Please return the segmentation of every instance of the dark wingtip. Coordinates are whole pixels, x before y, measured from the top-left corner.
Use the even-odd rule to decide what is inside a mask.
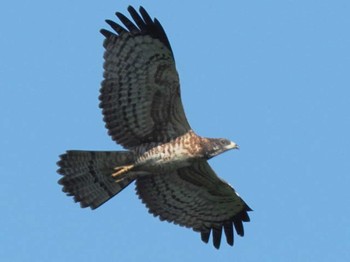
[[[252,209],[246,204],[245,205],[245,210],[246,212],[250,212],[254,210]]]
[[[146,24],[153,24],[153,20],[152,19],[146,10],[141,6],[140,5],[139,11],[143,18]]]
[[[116,13],[115,11],[115,15],[120,19],[120,16],[124,16],[121,12],[117,11]]]
[[[136,9],[131,5],[130,4],[127,8],[127,9],[129,13],[132,12],[136,12]],[[141,6],[140,7],[141,9]]]
[[[226,223],[225,221],[223,228],[224,226],[224,231],[226,236],[226,240],[229,245],[232,246],[233,246],[234,242],[234,236],[233,229],[233,225],[231,221],[227,221]]]
[[[121,34],[124,32],[127,32],[126,29],[117,23],[111,20],[107,19],[104,21],[116,32],[120,35]],[[112,33],[111,33],[111,34],[115,35]]]
[[[222,231],[223,229],[226,237],[226,241],[228,245],[233,246],[234,244],[234,228],[238,236],[244,237],[244,229],[243,222],[249,222],[250,220],[247,212],[252,210],[247,205],[242,211],[234,216],[230,219],[219,224],[213,224],[209,230],[203,231],[201,233],[201,240],[206,243],[208,243],[211,231],[212,231],[213,244],[216,249],[219,249],[220,247],[222,235]]]
[[[218,227],[213,227],[212,232],[213,230],[213,244],[216,249],[219,249],[220,248],[222,233],[222,227],[220,226]]]
[[[172,47],[171,49],[170,43],[165,32],[165,31],[160,23],[157,19],[152,19],[146,10],[141,5],[139,8],[139,14],[134,7],[130,5],[127,9],[131,15],[132,21],[119,11],[115,13],[118,18],[124,26],[124,27],[110,20],[105,20],[119,35],[126,32],[132,35],[148,35],[155,39],[157,39],[163,43],[170,51],[173,57]],[[107,30],[103,29],[99,32],[107,38],[107,39],[114,35],[117,35]]]
[[[101,29],[99,32],[106,38],[108,38],[113,34],[111,32],[105,29]]]
[[[244,229],[243,225],[242,220],[238,219],[233,222],[233,223],[236,231],[238,235],[242,236],[243,238],[244,234]]]
[[[201,232],[201,240],[206,243],[210,242],[209,241],[210,233],[210,231],[206,231],[208,232]]]
[[[142,6],[139,7],[139,12],[142,13],[140,12],[146,13],[146,11],[144,7]]]

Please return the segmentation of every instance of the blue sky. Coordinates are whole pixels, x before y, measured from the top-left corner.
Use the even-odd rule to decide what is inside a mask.
[[[13,1],[0,2],[0,131],[0,172],[2,180],[0,187],[0,261],[266,261],[350,261],[350,138],[350,15],[350,1],[330,1],[273,0],[267,1],[80,1]],[[97,100],[102,74],[103,36],[98,32],[100,28],[108,28],[104,19],[115,19],[115,11],[125,12],[129,4],[136,6],[143,5],[153,17],[157,17],[165,28],[172,46],[181,80],[184,107],[191,125],[199,135],[211,137],[227,137],[239,144],[242,150],[229,152],[209,161],[217,173],[231,184],[254,210],[250,215],[251,222],[245,224],[245,238],[237,238],[233,248],[223,244],[219,251],[201,242],[199,234],[153,218],[137,198],[132,186],[97,210],[82,209],[62,193],[57,181],[56,164],[59,155],[68,149],[121,150],[107,135]]]

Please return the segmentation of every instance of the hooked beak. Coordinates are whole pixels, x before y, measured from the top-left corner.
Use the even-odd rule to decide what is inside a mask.
[[[235,142],[231,142],[231,144],[227,147],[230,149],[239,149],[239,147]]]

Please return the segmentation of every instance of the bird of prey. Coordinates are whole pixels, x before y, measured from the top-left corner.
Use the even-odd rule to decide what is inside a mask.
[[[62,175],[59,184],[63,186],[62,190],[70,196],[83,207],[97,208],[117,194],[135,180],[137,195],[153,215],[170,222],[190,228],[201,234],[201,239],[207,243],[211,233],[214,246],[219,249],[223,231],[228,244],[232,246],[234,242],[234,229],[240,237],[244,235],[243,222],[250,221],[247,212],[251,210],[230,185],[216,175],[206,160],[232,149],[238,149],[237,144],[226,139],[208,138],[198,136],[191,128],[186,118],[181,100],[179,79],[172,50],[165,31],[157,19],[152,19],[143,7],[139,7],[139,12],[129,5],[128,9],[132,20],[117,11],[116,15],[123,25],[106,20],[114,32],[103,29],[100,31],[105,38],[103,45],[105,49],[104,58],[104,80],[102,81],[99,98],[106,128],[113,140],[125,148],[125,151],[84,151],[70,150],[60,156],[58,173]]]

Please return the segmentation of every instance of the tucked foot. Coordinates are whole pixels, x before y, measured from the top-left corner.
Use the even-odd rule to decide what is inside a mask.
[[[112,174],[112,177],[117,180],[115,181],[118,182],[124,178],[127,172],[131,170],[134,166],[135,165],[125,165],[127,166],[123,166],[114,168],[115,171],[117,171]]]

